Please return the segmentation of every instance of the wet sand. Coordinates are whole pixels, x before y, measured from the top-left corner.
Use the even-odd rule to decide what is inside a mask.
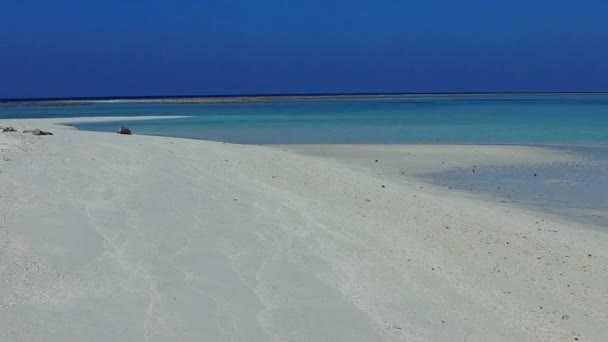
[[[532,210],[561,216],[566,219],[597,226],[598,229],[608,230],[608,177],[608,147],[558,146],[466,145],[285,145],[278,147],[302,154],[327,158],[340,162],[349,167],[371,172],[378,176],[383,176],[407,182],[414,178],[433,186],[469,197],[493,201],[498,204],[516,206],[524,210]]]

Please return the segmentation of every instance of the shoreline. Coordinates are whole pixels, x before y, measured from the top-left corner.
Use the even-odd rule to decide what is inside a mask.
[[[357,167],[361,170],[369,171],[380,165],[370,162],[378,157],[377,152],[384,150],[391,150],[396,153],[409,153],[405,151],[422,151],[427,154],[431,151],[435,159],[421,160],[407,167],[414,168],[415,172],[397,172],[394,167],[380,170],[393,174],[398,181],[404,176],[433,188],[441,188],[462,196],[478,200],[493,201],[496,205],[505,206],[532,213],[552,216],[559,220],[566,220],[576,224],[590,225],[601,231],[606,230],[604,219],[578,219],[576,215],[560,213],[560,208],[546,208],[540,203],[526,203],[498,193],[475,187],[474,183],[459,188],[432,178],[433,174],[449,173],[457,170],[480,166],[490,167],[523,166],[532,167],[536,165],[541,168],[545,165],[577,161],[582,162],[581,156],[574,153],[571,149],[603,149],[607,146],[565,144],[541,144],[537,143],[523,144],[495,143],[481,144],[477,143],[465,144],[461,143],[449,144],[444,143],[398,144],[250,144],[239,144],[185,137],[142,133],[137,135],[169,139],[180,139],[205,142],[249,146],[260,146],[276,149],[285,149],[299,154],[338,161],[348,167]],[[130,121],[189,118],[193,116],[127,116],[105,117],[86,117],[11,119],[3,120],[24,123],[30,122],[62,127],[83,132],[114,133],[99,131],[92,131],[72,126],[70,124],[89,123],[116,122],[117,127]],[[455,158],[472,157],[456,163],[440,164],[438,152],[445,157]],[[603,208],[589,209],[590,215],[608,218],[608,212]],[[488,149],[481,158],[475,158],[471,151],[479,148]],[[445,151],[470,150],[468,155],[453,155]],[[353,162],[349,156],[348,150],[356,152],[358,160],[366,162]],[[334,151],[334,155],[325,155],[327,150]],[[522,152],[523,158],[518,159],[517,154]],[[489,155],[498,152],[494,157]]]
[[[443,143],[399,144],[249,144],[232,143],[185,137],[148,134],[138,134],[136,135],[168,139],[179,139],[212,143],[248,146],[259,146],[274,149],[285,150],[306,156],[316,157],[338,162],[347,167],[356,167],[361,171],[373,174],[376,167],[380,166],[379,175],[393,175],[393,180],[402,181],[404,176],[413,181],[420,183],[433,189],[437,188],[439,194],[447,190],[451,193],[478,201],[490,201],[497,205],[534,214],[549,216],[561,221],[565,220],[574,224],[587,226],[605,232],[604,222],[578,220],[572,215],[561,214],[556,208],[544,208],[536,203],[520,203],[511,199],[507,200],[498,193],[486,192],[480,189],[475,189],[459,188],[436,182],[431,176],[435,174],[454,172],[459,169],[475,167],[502,167],[514,165],[532,167],[536,165],[541,168],[547,164],[581,161],[580,156],[569,150],[578,148],[589,149],[602,149],[606,146],[575,145],[525,144],[490,143],[486,144],[447,144]],[[21,123],[42,123],[51,129],[55,126],[83,132],[92,132],[104,134],[115,134],[111,132],[105,132],[84,130],[70,125],[81,123],[114,122],[118,125],[131,121],[188,118],[192,116],[144,116],[86,117],[15,119],[3,120]],[[384,149],[396,153],[422,152],[432,157],[419,160],[412,165],[407,166],[410,170],[404,173],[395,169],[404,166],[397,163],[387,168],[372,162]],[[472,152],[479,149],[486,150],[481,156],[475,156]],[[463,151],[464,149],[470,152],[462,154],[450,154],[450,151]],[[446,158],[453,159],[449,164],[438,163]],[[356,152],[354,160],[349,154],[348,150]],[[334,155],[326,155],[328,151],[333,151]],[[389,160],[394,160],[396,156],[389,156]],[[464,160],[454,161],[465,156]]]
[[[2,125],[50,130],[55,134],[47,137],[1,133],[0,138],[12,142],[0,152],[10,160],[0,164],[0,186],[8,195],[0,196],[0,237],[6,242],[0,254],[5,262],[0,269],[0,339],[49,340],[175,340],[232,338],[236,340],[450,341],[467,339],[477,341],[565,340],[599,341],[608,334],[608,300],[604,281],[608,276],[608,234],[549,215],[501,206],[493,202],[469,198],[422,183],[410,173],[399,181],[361,165],[296,153],[287,147],[244,145],[189,139],[135,135],[131,136],[83,131],[52,123],[71,119],[2,120]],[[481,147],[484,157],[471,155],[471,146],[442,146],[409,146],[419,169],[431,169],[449,152],[468,161],[550,162],[567,157],[528,147]],[[378,164],[365,155],[364,163]]]

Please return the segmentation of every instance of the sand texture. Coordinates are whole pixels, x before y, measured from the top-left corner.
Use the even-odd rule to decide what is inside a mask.
[[[11,124],[19,130],[35,128],[52,131],[55,135],[40,137],[18,133],[0,133],[0,341],[575,341],[606,341],[608,334],[608,241],[606,233],[561,219],[429,187],[412,177],[405,180],[370,171],[365,161],[350,167],[338,160],[282,147],[250,146],[161,137],[84,132],[53,124],[55,120],[8,120],[0,126]],[[456,154],[464,162],[475,153],[476,162],[529,163],[570,158],[536,148],[516,147],[476,147],[394,147],[382,155],[382,163],[410,152],[412,174],[435,167],[434,155]],[[357,147],[352,147],[352,158],[357,159]]]

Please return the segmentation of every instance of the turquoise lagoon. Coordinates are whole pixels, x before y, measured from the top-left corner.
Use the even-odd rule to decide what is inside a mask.
[[[380,98],[305,100],[281,100],[262,102],[184,104],[180,103],[103,102],[64,106],[39,106],[34,102],[0,104],[0,118],[106,116],[185,115],[191,118],[156,121],[152,120],[129,122],[129,126],[137,133],[192,138],[250,144],[363,143],[386,144],[409,143],[534,144],[608,146],[608,94],[582,95],[564,95],[409,96]],[[81,129],[103,131],[114,131],[119,123],[101,123],[97,124],[74,124]]]

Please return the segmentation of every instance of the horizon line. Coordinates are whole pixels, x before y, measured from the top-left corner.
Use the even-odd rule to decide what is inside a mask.
[[[315,97],[382,97],[411,96],[465,96],[510,95],[608,95],[608,91],[539,91],[533,92],[506,91],[502,92],[397,92],[377,93],[373,92],[351,93],[276,93],[228,94],[200,95],[143,95],[121,96],[88,96],[66,97],[32,97],[0,98],[0,102],[44,102],[67,101],[96,101],[129,100],[161,100],[165,99],[169,100],[190,99],[227,99],[283,98],[296,97],[300,98]]]

